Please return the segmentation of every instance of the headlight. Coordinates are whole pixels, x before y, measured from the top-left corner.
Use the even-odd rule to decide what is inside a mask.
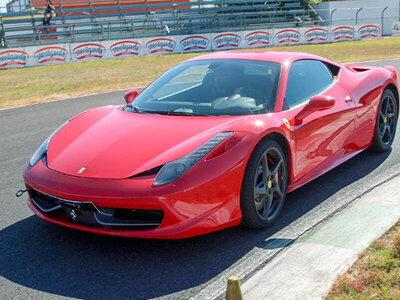
[[[161,185],[169,183],[177,179],[202,158],[219,144],[226,138],[234,132],[223,132],[218,134],[209,140],[204,144],[192,152],[183,157],[176,160],[168,163],[163,166],[160,170],[153,183],[153,185]]]
[[[45,156],[47,152],[48,144],[53,135],[70,121],[67,121],[64,123],[55,130],[41,145],[36,151],[31,158],[29,163],[32,167],[40,160]]]

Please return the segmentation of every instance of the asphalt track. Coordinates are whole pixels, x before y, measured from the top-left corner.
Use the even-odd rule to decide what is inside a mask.
[[[168,241],[158,240],[129,239],[95,235],[63,228],[43,221],[33,215],[26,205],[26,196],[16,199],[15,191],[23,187],[22,170],[32,154],[44,139],[57,127],[70,117],[86,109],[102,105],[123,103],[123,91],[94,95],[12,109],[0,110],[0,240],[0,298],[44,299],[69,297],[91,299],[105,298],[112,299],[123,298],[144,299],[161,297],[165,299],[212,298],[220,296],[224,291],[227,277],[234,274],[246,280],[258,268],[270,260],[284,247],[290,244],[299,236],[373,187],[400,173],[400,142],[397,136],[390,152],[379,154],[366,151],[314,181],[288,195],[284,213],[280,219],[273,227],[263,230],[251,230],[235,227],[219,232],[189,239]],[[400,60],[390,60],[364,63],[372,65],[394,65],[400,74]],[[153,143],[157,145],[157,136]]]

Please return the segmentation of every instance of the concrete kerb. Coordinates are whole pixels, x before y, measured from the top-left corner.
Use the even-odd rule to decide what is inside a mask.
[[[400,176],[395,176],[357,198],[345,208],[304,234],[291,246],[280,253],[274,261],[260,269],[256,274],[242,285],[242,291],[245,299],[263,299],[267,297],[271,299],[280,299],[284,298],[297,299],[320,299],[325,296],[334,282],[337,275],[344,272],[356,261],[358,254],[395,224],[400,219]],[[369,226],[373,221],[374,227]]]
[[[376,200],[371,201],[371,196],[377,190],[392,181],[400,179],[399,173],[367,191],[335,212],[330,216],[302,234],[294,244],[277,253],[251,274],[242,279],[242,289],[238,278],[234,276],[228,277],[225,299],[234,300],[246,299],[263,299],[267,297],[271,299],[281,299],[285,296],[295,299],[307,298],[318,299],[328,292],[337,275],[347,270],[357,258],[359,253],[369,245],[373,240],[377,238],[398,221],[400,209],[397,209],[397,214],[388,220],[387,214],[394,209],[388,205],[396,201],[384,199],[379,201],[380,207],[372,205],[366,213],[371,218],[370,214],[385,215],[384,225],[374,231],[355,236],[348,236],[349,232],[340,231],[341,245],[331,245],[335,238],[326,235],[327,228],[332,234],[335,230],[334,226],[345,224],[352,232],[357,232],[357,228],[363,230],[370,220],[364,220],[364,216],[359,217],[363,224],[357,224],[355,213],[359,213],[363,205],[371,206]],[[279,289],[283,281],[287,282],[290,275],[301,278],[303,284],[297,284],[293,279],[292,292],[297,294],[290,294],[290,287]],[[352,218],[351,222],[344,222],[340,219],[346,214]],[[309,260],[310,268],[303,269],[303,262]],[[322,276],[318,279],[309,275],[313,271]],[[277,257],[272,266],[267,263]],[[298,256],[303,258],[298,263]],[[324,271],[330,274],[320,274]],[[298,275],[302,269],[303,274]],[[297,257],[292,262],[293,256]],[[317,235],[322,230],[322,234]],[[279,265],[281,270],[279,275]],[[264,286],[264,282],[269,283]]]
[[[229,276],[234,275],[238,277],[243,287],[246,283],[252,277],[292,244],[301,237],[310,232],[326,220],[347,208],[351,203],[360,198],[377,187],[400,175],[400,166],[395,166],[386,172],[390,175],[380,180],[373,178],[369,187],[363,190],[361,194],[353,198],[348,199],[343,203],[337,203],[337,207],[333,210],[325,214],[319,212],[317,207],[311,211],[303,218],[297,222],[294,222],[276,234],[269,237],[263,249],[268,251],[260,251],[257,258],[250,257],[246,259],[250,262],[241,261],[234,264],[243,266],[234,273],[230,270],[222,272],[221,276],[209,284],[195,296],[191,298],[196,300],[205,299],[224,299],[226,280]],[[269,247],[273,249],[267,249],[270,245],[269,241],[284,241],[277,247]]]

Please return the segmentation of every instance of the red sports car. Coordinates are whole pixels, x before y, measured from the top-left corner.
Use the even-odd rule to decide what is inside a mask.
[[[126,105],[100,107],[86,111],[70,119],[60,127],[39,147],[24,170],[24,178],[29,195],[29,207],[42,219],[67,227],[102,234],[148,238],[183,238],[203,234],[239,224],[253,228],[268,227],[277,220],[283,208],[286,194],[330,170],[368,147],[377,152],[388,151],[394,139],[398,117],[399,97],[395,67],[375,67],[341,64],[310,54],[272,51],[264,52],[221,52],[200,56],[181,63],[164,74],[139,94],[134,89],[125,94]]]

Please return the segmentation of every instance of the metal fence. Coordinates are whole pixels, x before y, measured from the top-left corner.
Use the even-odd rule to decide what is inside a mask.
[[[301,26],[305,24],[315,24],[319,22],[317,15],[311,8],[305,7],[297,0],[221,0],[186,2],[174,2],[150,4],[130,4],[117,0],[115,5],[97,6],[95,2],[89,1],[85,7],[75,8],[67,8],[61,5],[55,11],[56,15],[53,19],[50,26],[43,25],[43,10],[28,10],[21,12],[12,12],[0,15],[2,47],[26,46],[43,44],[128,38],[132,38],[161,35],[170,35],[245,30],[245,29]]]
[[[398,20],[398,16],[391,14],[396,8],[387,7],[381,8],[360,8],[338,9],[330,11],[317,10],[296,0],[221,0],[186,2],[173,2],[153,4],[145,3],[128,5],[123,0],[116,0],[115,5],[98,6],[95,1],[90,1],[83,7],[68,7],[66,3],[59,5],[55,12],[56,14],[50,25],[43,25],[43,11],[30,9],[20,12],[0,13],[0,48],[91,41],[100,41],[118,39],[203,33],[293,27],[325,26],[345,24],[360,24],[367,23],[382,24],[381,28],[388,27],[383,23],[391,23]]]

